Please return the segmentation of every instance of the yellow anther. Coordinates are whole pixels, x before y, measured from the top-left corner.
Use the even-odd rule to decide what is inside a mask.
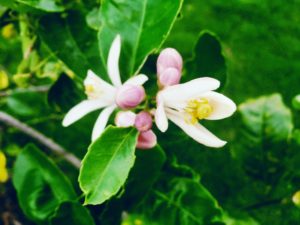
[[[187,113],[187,117],[186,120],[190,123],[194,124],[194,123],[198,122],[198,120],[204,119],[206,118],[212,113],[213,109],[208,100],[204,98],[200,98],[202,99],[193,99],[189,101],[188,101],[185,111]]]
[[[86,94],[90,94],[90,93],[94,92],[95,88],[94,90],[94,86],[89,84],[90,85],[85,85],[85,90]]]
[[[96,99],[100,97],[103,93],[104,92],[100,89],[96,87],[92,84],[86,84],[85,87],[85,94],[87,95],[88,99]]]

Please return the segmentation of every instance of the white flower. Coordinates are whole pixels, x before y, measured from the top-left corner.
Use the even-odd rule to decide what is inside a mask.
[[[89,69],[86,79],[84,81],[85,91],[87,95],[87,99],[74,106],[66,115],[63,121],[63,126],[68,126],[80,119],[87,114],[98,109],[104,108],[100,114],[94,126],[92,133],[92,141],[99,137],[105,128],[110,116],[117,107],[123,108],[123,106],[134,107],[140,103],[143,99],[145,94],[142,86],[149,78],[145,75],[141,74],[133,77],[128,80],[122,85],[119,70],[119,59],[121,48],[121,38],[118,34],[112,43],[108,56],[107,65],[108,74],[111,81],[112,85],[103,80]]]
[[[157,108],[155,114],[155,121],[158,128],[164,133],[168,128],[168,119],[170,120],[196,141],[210,147],[220,147],[225,146],[226,142],[218,138],[199,123],[202,119],[213,120],[219,120],[230,116],[236,111],[236,106],[234,102],[225,96],[213,91],[219,87],[220,83],[218,80],[211,78],[206,77],[202,78],[199,78],[185,83],[167,87],[159,92],[157,96]]]

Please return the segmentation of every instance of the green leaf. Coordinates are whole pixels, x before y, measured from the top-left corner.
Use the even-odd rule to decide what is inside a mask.
[[[57,209],[50,221],[50,224],[55,225],[64,225],[68,224],[77,225],[94,225],[95,223],[89,211],[84,207],[81,204],[73,202],[63,202]]]
[[[61,2],[62,1],[50,0],[16,0],[16,2],[22,3],[24,4],[32,7],[38,9],[48,12],[59,12],[64,11],[64,8]]]
[[[135,146],[136,146],[138,131],[134,128],[118,128],[109,126],[104,132],[101,137],[91,144],[82,162],[82,166],[80,171],[79,180],[80,186],[85,195],[85,204],[100,204],[102,203],[117,193],[124,184],[133,165],[135,160]]]
[[[300,110],[300,95],[297,95],[293,98],[292,103],[293,107],[298,110]]]
[[[106,75],[102,72],[101,61],[98,50],[96,32],[87,27],[84,15],[76,11],[69,11],[67,19],[62,19],[58,14],[50,14],[43,17],[40,20],[38,32],[41,38],[57,57],[63,61],[70,69],[74,71],[76,75],[82,79],[86,78],[87,70],[91,69],[96,73],[100,75]]]
[[[185,75],[186,80],[191,80],[203,76],[208,76],[213,77],[221,81],[221,84],[224,85],[226,78],[226,68],[224,56],[223,56],[221,44],[218,37],[213,33],[209,31],[202,31],[200,35],[196,45],[194,49],[194,55],[192,59],[187,62],[186,69],[186,77]]]
[[[101,25],[101,21],[99,17],[99,9],[101,8],[93,8],[86,16],[86,22],[89,27],[95,30],[99,30],[99,29]]]
[[[196,181],[186,178],[174,178],[169,184],[169,192],[162,192],[156,191],[156,203],[154,206],[154,211],[152,216],[155,222],[156,218],[159,222],[159,224],[169,224],[192,225],[196,225],[211,224],[212,221],[219,221],[222,214],[222,211],[215,199],[203,185]]]
[[[120,67],[122,72],[121,76],[125,79],[136,74],[144,63],[148,55],[156,50],[158,50],[166,38],[177,16],[182,4],[183,0],[166,0],[162,1],[156,0],[138,0],[134,1],[106,0],[101,4],[100,15],[100,19],[102,23],[102,26],[99,33],[99,44],[103,66],[106,65],[108,53],[110,47],[113,40],[117,34],[121,34],[122,46],[120,60]]]
[[[35,221],[43,221],[52,214],[59,204],[62,202],[76,199],[76,194],[70,182],[56,166],[53,162],[48,159],[49,158],[33,145],[28,145],[19,155],[16,161],[14,169],[13,183],[18,195],[19,203],[25,215],[29,218]]]
[[[261,145],[264,140],[274,144],[282,142],[287,142],[291,134],[293,128],[292,117],[290,109],[284,105],[281,95],[277,94],[272,94],[274,95],[265,96],[252,100],[247,101],[239,106],[239,110],[244,128],[247,129],[248,139],[252,140],[248,145],[253,146]]]
[[[234,146],[234,153],[237,158],[240,159],[247,172],[257,178],[263,179],[267,183],[272,182],[283,172],[281,168],[283,163],[282,159],[286,154],[287,145],[292,133],[293,128],[292,117],[290,109],[285,106],[280,95],[278,94],[274,94],[269,96],[263,96],[259,98],[245,102],[239,106],[239,110],[241,118],[241,129],[237,141]]]
[[[77,86],[74,80],[73,80],[68,76],[66,74],[62,74],[57,81],[53,84],[48,93],[48,103],[54,108],[59,111],[67,112],[68,110],[79,102],[83,99],[82,92]]]

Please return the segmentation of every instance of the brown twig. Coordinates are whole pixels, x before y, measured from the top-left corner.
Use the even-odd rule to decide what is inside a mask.
[[[74,155],[65,150],[62,146],[58,144],[38,131],[27,125],[23,123],[17,119],[8,114],[4,112],[0,111],[0,122],[1,122],[9,126],[15,127],[16,128],[25,134],[26,134],[45,146],[53,152],[58,155],[61,156],[67,161],[75,167],[80,168],[81,163],[79,159]]]
[[[37,86],[26,88],[18,88],[13,90],[3,91],[0,92],[0,97],[5,97],[11,95],[13,93],[18,92],[26,92],[24,91],[29,92],[27,91],[32,92],[39,92],[43,93],[44,92],[48,92],[50,88],[50,86],[49,85],[46,85],[42,86]]]

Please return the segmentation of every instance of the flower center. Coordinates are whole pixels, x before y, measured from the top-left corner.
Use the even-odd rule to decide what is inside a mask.
[[[88,99],[95,99],[100,98],[98,97],[102,95],[102,91],[98,89],[95,88],[94,85],[90,84],[86,84],[85,87],[85,94],[87,95]]]
[[[188,116],[186,119],[188,122],[193,124],[197,122],[198,122],[198,120],[204,119],[206,118],[212,113],[213,109],[208,100],[204,98],[200,98],[202,99],[195,99],[189,100],[186,106],[185,111],[186,112]]]

